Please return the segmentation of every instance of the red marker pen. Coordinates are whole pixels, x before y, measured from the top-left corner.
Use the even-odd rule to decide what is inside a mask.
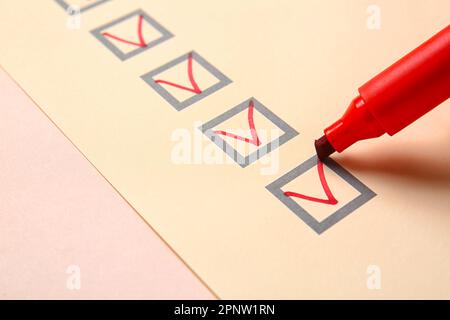
[[[324,159],[335,151],[341,152],[357,141],[378,137],[386,133],[392,136],[450,97],[450,25],[366,83],[358,89],[359,95],[351,103],[344,115],[336,122],[324,130],[324,136],[314,142],[319,159]]]

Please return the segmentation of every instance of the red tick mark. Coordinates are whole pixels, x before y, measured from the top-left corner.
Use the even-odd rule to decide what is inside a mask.
[[[138,25],[138,32],[139,42],[135,42],[127,40],[111,34],[107,32],[103,32],[102,34],[104,37],[108,37],[124,43],[140,47],[146,47],[147,45],[144,39],[143,34],[142,28],[143,20],[143,16],[139,14]]]
[[[324,172],[323,163],[318,159],[317,165],[318,173],[322,186],[323,190],[324,190],[327,197],[327,199],[322,199],[305,195],[293,192],[288,191],[283,193],[285,196],[290,197],[294,197],[303,199],[320,203],[332,205],[336,205],[338,202],[333,195],[330,189],[326,180]]]
[[[214,131],[215,134],[227,136],[239,140],[254,144],[256,146],[260,146],[261,143],[258,137],[255,127],[253,115],[254,109],[254,101],[250,100],[248,108],[248,122],[252,137],[252,139],[247,138],[223,131],[219,130]]]
[[[184,86],[171,82],[164,80],[155,80],[156,83],[160,83],[165,84],[184,90],[192,92],[196,94],[198,94],[202,93],[202,91],[197,84],[193,75],[193,69],[192,64],[193,60],[192,53],[188,53],[188,74],[189,80],[192,86],[192,88],[191,88]]]

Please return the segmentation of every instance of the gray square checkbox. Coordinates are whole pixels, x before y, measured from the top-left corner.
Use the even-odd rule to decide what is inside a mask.
[[[294,137],[299,133],[271,111],[256,99],[252,97],[248,99],[236,106],[199,127],[199,130],[227,154],[231,158],[243,168],[254,162],[263,156],[271,152]],[[264,145],[259,147],[256,151],[245,156],[239,152],[223,139],[220,135],[216,134],[213,130],[216,126],[236,115],[248,109],[252,101],[254,108],[283,132],[283,134]]]
[[[212,94],[226,86],[232,82],[231,80],[196,52],[192,51],[177,58],[167,63],[160,67],[141,76],[141,78],[174,108],[178,111],[180,111]],[[197,63],[216,79],[217,82],[210,86],[201,90],[190,97],[182,101],[178,99],[161,85],[156,78],[160,74],[180,64],[185,63],[189,68],[189,61],[192,69],[192,60]],[[194,81],[195,75],[195,70],[188,68],[189,77]]]
[[[80,11],[78,12],[84,12],[99,5],[109,1],[111,0],[109,0],[85,1],[88,2],[84,5],[80,7],[79,2],[75,1],[65,0],[55,0],[56,4],[57,3],[67,12],[69,8],[75,9]]]
[[[376,194],[348,171],[330,158],[323,161],[324,166],[325,165],[351,186],[358,191],[359,195],[331,214],[323,220],[319,221],[310,213],[303,208],[295,201],[290,197],[286,196],[282,190],[283,187],[312,168],[317,165],[317,156],[314,156],[309,159],[287,173],[270,184],[265,187],[287,207],[318,234],[322,233],[337,223],[360,207],[374,197]]]
[[[139,9],[126,15],[114,20],[91,31],[91,34],[96,38],[107,48],[122,61],[126,60],[154,47],[159,44],[173,37],[173,34],[165,28],[141,9]],[[137,40],[118,39],[119,37],[108,33],[107,29],[134,19],[138,21],[136,25],[137,31],[134,36]],[[144,23],[155,29],[159,35],[158,37],[151,40],[146,40],[142,30]],[[133,50],[125,52],[115,45],[113,41],[120,41],[129,45]]]

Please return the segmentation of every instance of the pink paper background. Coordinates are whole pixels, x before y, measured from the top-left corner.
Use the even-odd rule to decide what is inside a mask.
[[[0,298],[14,299],[55,298],[61,299],[100,298],[195,299],[210,299],[214,297],[199,280],[107,182],[70,142],[33,103],[19,87],[0,68]],[[80,266],[81,275],[81,290],[69,290],[65,284],[70,276],[66,271],[70,265]]]

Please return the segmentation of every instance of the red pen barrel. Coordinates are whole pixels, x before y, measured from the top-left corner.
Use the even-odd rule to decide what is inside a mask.
[[[385,133],[393,135],[419,118],[446,100],[450,97],[450,25],[366,83],[358,89],[360,95],[354,99],[343,116],[337,121],[323,131],[327,140],[336,151],[341,152],[357,141],[378,137]]]
[[[390,135],[395,134],[450,97],[450,26],[447,27],[359,88],[359,92],[367,107],[383,129]]]

